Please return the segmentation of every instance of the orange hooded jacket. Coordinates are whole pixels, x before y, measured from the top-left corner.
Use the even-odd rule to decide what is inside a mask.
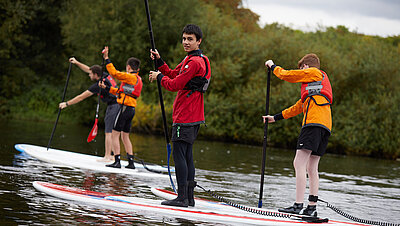
[[[110,75],[122,82],[133,85],[136,84],[139,76],[138,73],[133,73],[121,72],[115,69],[114,65],[111,62],[106,65],[106,67]],[[118,92],[119,89],[114,87],[110,87],[110,93],[117,95],[118,93],[118,97],[117,102],[124,105],[129,106],[136,107],[137,101],[136,99],[122,92]]]
[[[315,96],[305,98],[304,102],[300,99],[292,106],[282,111],[282,115],[284,119],[290,118],[302,113],[304,114],[302,125],[303,127],[310,126],[319,126],[324,128],[331,132],[332,126],[332,122],[331,109],[330,104],[322,106],[319,105],[329,103],[327,99],[323,96],[319,95],[313,95]],[[281,67],[277,66],[273,70],[274,73],[279,79],[287,81],[291,83],[308,83],[317,81],[321,81],[323,78],[322,72],[317,68],[313,67],[305,69],[297,70],[286,70]]]

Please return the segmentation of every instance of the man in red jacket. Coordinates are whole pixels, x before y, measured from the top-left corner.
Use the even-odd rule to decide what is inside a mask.
[[[194,198],[193,191],[196,184],[194,180],[195,170],[192,153],[193,144],[197,136],[199,130],[200,124],[205,123],[204,110],[204,102],[203,93],[207,90],[211,74],[210,64],[208,59],[199,48],[202,40],[202,31],[197,25],[189,24],[184,27],[182,34],[182,43],[184,50],[187,54],[183,61],[174,69],[170,69],[166,63],[162,60],[157,50],[154,51],[150,50],[152,60],[156,59],[156,64],[159,71],[151,71],[148,78],[151,82],[157,79],[161,81],[161,85],[168,90],[177,93],[173,106],[173,125],[172,132],[173,152],[173,157],[175,164],[176,177],[178,186],[178,197],[173,200],[164,201],[160,204],[166,205],[187,207],[188,206],[194,206]]]

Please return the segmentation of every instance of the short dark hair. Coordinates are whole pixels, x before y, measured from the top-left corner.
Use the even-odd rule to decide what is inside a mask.
[[[187,34],[193,34],[195,35],[197,40],[202,39],[203,35],[202,31],[200,27],[194,24],[187,24],[183,29],[182,34],[186,33]]]
[[[90,71],[91,70],[93,74],[97,74],[100,78],[102,75],[102,67],[99,65],[94,65],[90,67]]]
[[[308,53],[310,54],[306,54],[301,60],[299,60],[298,64],[298,68],[300,68],[305,64],[309,65],[309,67],[315,67],[319,69],[320,67],[320,61],[317,55],[313,53]]]
[[[126,64],[130,66],[133,70],[138,70],[140,67],[140,63],[142,62],[138,59],[134,57],[132,57],[128,59]]]

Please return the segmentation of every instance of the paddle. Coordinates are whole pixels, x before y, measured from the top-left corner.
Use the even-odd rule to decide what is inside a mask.
[[[170,163],[171,147],[169,138],[167,125],[166,120],[164,105],[163,97],[161,87],[161,82],[157,79],[158,92],[159,96],[160,106],[162,114],[163,124],[165,137],[167,145],[167,158],[168,172],[172,188],[176,194],[176,191],[172,178],[170,171]],[[152,50],[155,51],[155,45],[152,28],[151,21],[150,13],[149,9],[148,0],[144,0],[145,4],[149,33]],[[156,59],[154,59],[154,69],[157,70],[156,61]]]
[[[92,141],[97,135],[98,129],[98,121],[99,111],[100,101],[101,93],[101,89],[99,86],[98,100],[96,110],[95,122],[94,125],[91,130],[88,136],[87,141],[88,143]],[[103,57],[102,71],[102,75],[100,77],[100,81],[103,77],[104,69],[104,59]]]
[[[91,130],[88,136],[87,141],[88,143],[92,141],[93,141],[97,134],[98,130],[98,124],[97,126],[98,122],[99,108],[100,97],[100,93],[99,92],[98,102],[96,110],[95,122],[94,125]]]
[[[51,144],[51,142],[52,140],[57,126],[61,111],[61,108],[59,108],[58,114],[52,131],[51,136],[48,143],[47,147],[47,151],[48,150]],[[70,62],[68,70],[66,83],[64,89],[62,98],[61,102],[64,102],[65,97],[68,84],[70,76],[71,66],[72,68],[72,63]]]
[[[258,208],[261,208],[262,206],[263,189],[264,183],[265,166],[266,160],[266,149],[267,143],[268,125],[268,121],[266,121],[266,122],[264,125],[264,130],[263,149],[262,166],[261,173],[260,190],[259,199]],[[267,84],[266,104],[266,111],[265,115],[268,115],[269,113],[269,109],[270,89],[270,84],[271,70],[269,67],[268,71]]]

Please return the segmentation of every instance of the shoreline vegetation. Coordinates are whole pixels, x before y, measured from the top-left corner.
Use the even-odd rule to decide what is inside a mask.
[[[262,118],[265,108],[266,80],[267,74],[264,63],[267,58],[286,68],[295,68],[299,58],[307,53],[314,52],[321,58],[321,69],[329,73],[334,95],[332,108],[333,116],[333,129],[327,151],[335,154],[366,156],[375,158],[400,159],[400,36],[383,37],[358,34],[343,26],[321,28],[314,32],[303,32],[274,23],[261,27],[257,24],[258,16],[248,9],[243,8],[241,0],[178,0],[172,1],[152,0],[150,4],[155,41],[159,51],[169,65],[176,65],[183,57],[179,40],[181,28],[188,23],[198,24],[203,30],[204,36],[201,48],[210,59],[212,66],[212,79],[209,90],[205,94],[205,109],[207,129],[203,125],[199,135],[204,139],[208,139],[256,145],[262,145],[263,127]],[[140,74],[144,83],[133,123],[133,132],[156,134],[162,133],[162,123],[156,84],[148,83],[147,74],[153,68],[148,52],[150,48],[144,5],[125,0],[94,1],[56,0],[46,1],[28,0],[23,3],[18,1],[6,1],[0,5],[2,22],[1,27],[0,73],[1,77],[0,114],[2,119],[43,121],[54,122],[66,77],[69,57],[73,56],[88,65],[101,64],[101,48],[107,44],[112,49],[113,63],[119,68],[123,68],[126,59],[132,55],[142,60]],[[269,125],[268,146],[294,149],[301,123],[301,116]],[[300,85],[285,83],[272,75],[271,84],[270,113],[274,114],[295,102],[299,97]],[[62,123],[93,124],[97,98],[93,97],[62,111]],[[67,100],[87,89],[92,82],[77,67],[73,67],[66,97]],[[163,92],[167,118],[171,118],[174,93]],[[101,104],[99,123],[103,121],[105,104]]]

